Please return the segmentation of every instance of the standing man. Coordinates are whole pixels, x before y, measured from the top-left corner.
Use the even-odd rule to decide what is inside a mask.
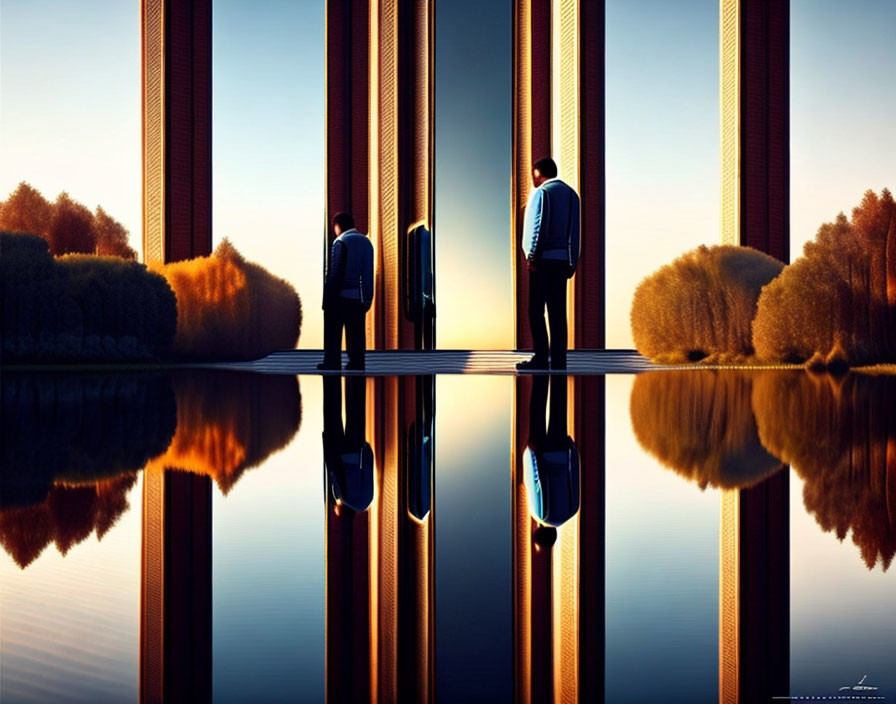
[[[321,370],[341,370],[342,331],[344,326],[349,360],[346,369],[351,370],[364,370],[366,345],[365,314],[371,308],[374,286],[374,271],[373,246],[367,237],[355,229],[353,216],[342,211],[333,217],[333,231],[336,236],[331,249],[329,263],[324,284],[323,306],[324,314],[324,361],[316,366]]]
[[[571,187],[557,178],[557,167],[552,158],[543,158],[534,163],[533,170],[533,183],[535,188],[527,203],[524,220],[522,242],[529,272],[529,291],[528,314],[534,347],[533,357],[516,365],[518,370],[530,371],[550,369],[566,370],[567,332],[566,307],[567,279],[573,277],[579,256],[580,243],[579,218],[579,197]],[[550,325],[550,348],[545,320],[546,306]]]

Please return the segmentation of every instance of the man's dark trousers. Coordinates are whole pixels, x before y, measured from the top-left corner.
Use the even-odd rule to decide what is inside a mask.
[[[365,317],[367,311],[365,305],[358,299],[336,298],[328,304],[324,311],[324,363],[330,365],[341,365],[342,333],[345,328],[346,346],[349,360],[348,364],[353,367],[364,368],[365,363],[366,339]]]
[[[549,349],[551,366],[555,369],[565,369],[567,360],[567,331],[566,304],[568,264],[564,261],[539,259],[529,274],[529,299],[528,314],[534,349],[534,359],[547,365]],[[546,306],[550,325],[550,348],[549,348],[547,328],[545,322],[545,308]]]

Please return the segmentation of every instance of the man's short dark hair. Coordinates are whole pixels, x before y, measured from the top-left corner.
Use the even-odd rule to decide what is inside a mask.
[[[547,178],[556,178],[558,171],[556,164],[553,159],[549,157],[544,158],[540,159],[534,163],[533,168],[538,170],[541,175]]]
[[[339,212],[333,216],[333,225],[339,227],[342,233],[355,227],[355,223],[352,215],[346,212]]]

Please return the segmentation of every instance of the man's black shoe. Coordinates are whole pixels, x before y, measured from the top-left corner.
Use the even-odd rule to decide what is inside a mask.
[[[349,370],[364,371],[366,366],[363,364],[355,364],[351,362],[346,365],[345,370]]]
[[[338,363],[327,362],[325,361],[317,364],[317,369],[322,371],[335,370],[341,370],[341,364],[337,362]]]
[[[568,368],[566,362],[558,362],[556,363],[552,361],[550,365],[551,370],[558,371],[564,371]]]
[[[516,369],[519,371],[546,371],[548,368],[548,364],[546,360],[542,360],[535,357],[530,359],[516,363]]]

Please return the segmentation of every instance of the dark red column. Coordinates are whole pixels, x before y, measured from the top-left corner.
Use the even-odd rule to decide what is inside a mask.
[[[173,261],[207,255],[211,250],[211,0],[142,0],[141,19],[143,114],[144,260],[149,261]]]

